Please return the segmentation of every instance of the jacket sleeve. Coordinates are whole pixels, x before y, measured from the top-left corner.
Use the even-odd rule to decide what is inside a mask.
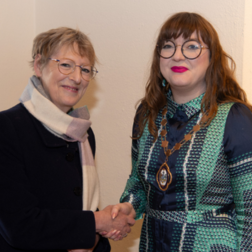
[[[231,109],[228,116],[225,130],[224,141],[224,149],[227,156],[230,174],[230,177],[232,189],[237,217],[237,229],[238,251],[251,251],[252,245],[252,173],[252,114],[246,106],[241,104],[234,104]]]
[[[135,140],[137,139],[132,139],[132,150],[131,154],[132,162],[132,169],[131,174],[128,180],[127,181],[125,189],[121,197],[120,202],[128,202],[132,204],[136,213],[136,219],[140,219],[145,211],[147,201],[143,183],[140,178],[138,172],[138,167],[141,156],[140,146],[140,145],[144,145],[143,141],[144,136],[142,136],[141,139]],[[134,124],[133,129],[133,136],[138,134],[134,134],[137,128],[136,124]],[[145,146],[141,146],[143,149],[144,147]]]
[[[19,139],[16,131],[17,125],[14,127],[12,121],[4,114],[0,112],[0,233],[7,243],[15,248],[26,250],[53,250],[81,248],[89,248],[93,246],[95,241],[95,223],[93,211],[86,211],[62,209],[52,209],[42,208],[38,199],[33,193],[30,185],[29,174],[26,173],[26,167],[23,150],[26,148]]]

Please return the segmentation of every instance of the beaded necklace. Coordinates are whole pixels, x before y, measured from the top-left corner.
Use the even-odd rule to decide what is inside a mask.
[[[192,130],[187,134],[184,137],[181,141],[177,143],[170,149],[168,149],[168,145],[169,143],[166,138],[167,132],[166,127],[167,121],[166,116],[168,109],[165,107],[162,112],[162,119],[161,123],[162,129],[160,134],[161,138],[161,146],[164,150],[164,151],[166,158],[164,162],[160,167],[156,175],[156,180],[159,186],[159,187],[162,191],[166,191],[171,183],[172,183],[172,174],[168,165],[168,159],[175,151],[180,149],[187,141],[191,140],[192,136],[198,131],[201,129],[202,125],[201,119],[200,122],[193,126]]]

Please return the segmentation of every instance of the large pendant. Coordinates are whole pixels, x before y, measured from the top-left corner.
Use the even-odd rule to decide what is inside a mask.
[[[156,175],[156,180],[159,186],[159,187],[162,191],[166,191],[171,183],[172,181],[172,175],[170,171],[169,167],[166,162],[164,162],[159,169],[159,170]]]

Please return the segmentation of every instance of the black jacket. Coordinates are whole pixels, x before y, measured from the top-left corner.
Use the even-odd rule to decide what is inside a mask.
[[[64,252],[68,249],[83,248],[89,248],[94,245],[95,237],[95,223],[93,211],[82,211],[82,182],[81,167],[77,143],[69,143],[55,136],[51,133],[35,118],[28,112],[22,104],[19,104],[14,107],[0,113],[0,252],[28,251],[43,251]],[[96,250],[94,251],[110,251],[110,247],[107,239],[102,238]],[[95,139],[91,127],[88,131],[90,145],[94,155],[95,152]]]

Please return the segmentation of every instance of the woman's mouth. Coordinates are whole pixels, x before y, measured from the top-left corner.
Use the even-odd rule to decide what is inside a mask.
[[[181,67],[175,66],[170,68],[172,69],[171,70],[174,72],[178,73],[182,73],[188,70],[189,69],[185,67]]]
[[[64,86],[61,86],[69,91],[74,92],[74,93],[78,92],[78,88],[76,88],[71,86],[67,86],[63,85]]]

